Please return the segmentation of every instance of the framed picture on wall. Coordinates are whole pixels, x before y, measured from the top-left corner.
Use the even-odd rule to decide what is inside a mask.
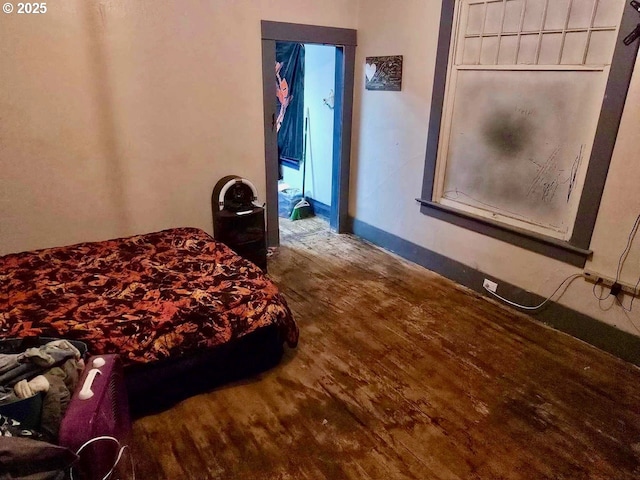
[[[365,74],[365,86],[367,90],[394,91],[400,91],[402,82],[402,74],[403,56],[400,55],[396,56],[366,57]]]

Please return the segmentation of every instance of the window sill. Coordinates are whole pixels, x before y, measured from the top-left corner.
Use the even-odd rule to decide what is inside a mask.
[[[529,250],[578,267],[583,268],[592,251],[577,247],[567,242],[513,227],[507,226],[500,223],[456,210],[428,200],[416,199],[421,205],[421,213],[453,224]]]

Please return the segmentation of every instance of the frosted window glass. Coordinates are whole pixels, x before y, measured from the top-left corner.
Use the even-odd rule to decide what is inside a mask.
[[[520,38],[520,47],[518,57],[518,64],[523,64],[534,65],[536,62],[536,53],[539,39],[539,35],[535,34],[531,34],[529,35],[522,35]]]
[[[484,18],[484,4],[473,4],[469,6],[467,24],[466,35],[476,35],[482,33],[482,26]]]
[[[549,0],[546,20],[545,25],[545,30],[560,30],[564,29],[568,10],[569,0]]]
[[[483,65],[495,65],[498,52],[498,37],[485,37],[483,39],[481,56],[480,63]]]
[[[487,33],[498,33],[501,31],[504,2],[493,2],[487,4],[487,14],[484,32]]]
[[[592,118],[598,111],[602,102],[600,72],[551,71],[522,72],[506,71],[460,71],[457,83],[443,190],[443,198],[549,228],[558,232],[559,237],[571,226],[573,213],[567,203],[573,195],[580,195],[576,182],[577,172],[586,165],[585,150],[593,141]]]
[[[566,34],[565,42],[562,55],[561,64],[568,65],[581,65],[583,62],[588,34],[587,32],[570,32]]]
[[[591,24],[591,19],[593,11],[595,0],[573,0],[571,12],[569,19],[569,23],[568,27],[573,29],[580,28],[589,28]]]
[[[589,43],[589,47],[587,56],[586,63],[592,65],[606,65],[611,64],[613,51],[616,38],[616,31],[595,31],[591,33],[591,39]]]
[[[542,39],[538,64],[541,65],[557,65],[560,58],[560,52],[562,44],[562,34],[555,34],[546,33],[548,34],[543,34]]]
[[[527,2],[524,21],[523,26],[523,31],[540,31],[542,24],[542,17],[544,9],[545,0],[528,0]]]
[[[474,38],[469,38],[465,40],[464,45],[463,58],[462,63],[465,65],[474,65],[478,63],[480,55],[480,48],[481,40],[478,36]]]
[[[515,63],[516,56],[518,43],[518,36],[505,36],[501,37],[500,44],[500,49],[498,61],[498,64],[507,65]]]
[[[503,29],[504,32],[518,32],[520,28],[522,9],[524,5],[524,0],[513,0],[506,3],[505,17]]]
[[[622,8],[626,5],[627,2],[623,0],[599,0],[597,11],[594,23],[594,27],[609,27],[616,26],[620,20]]]

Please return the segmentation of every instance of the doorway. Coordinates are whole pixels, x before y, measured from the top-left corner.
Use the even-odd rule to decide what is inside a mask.
[[[267,241],[269,246],[278,246],[280,241],[278,206],[284,198],[282,190],[288,188],[302,193],[321,216],[326,216],[331,229],[339,233],[347,231],[348,221],[348,201],[352,106],[354,78],[356,30],[262,21],[264,122],[265,136],[265,160],[267,203]],[[306,50],[310,65],[317,75],[304,83],[308,86],[303,107],[298,113],[298,125],[296,130],[301,138],[297,140],[298,147],[289,149],[293,154],[283,154],[282,144],[278,147],[278,130],[282,123],[275,87],[282,78],[276,76],[276,50],[288,44]],[[328,71],[333,77],[333,82],[327,81]],[[302,183],[303,172],[305,177],[304,189]],[[332,56],[334,61],[328,61],[328,55]]]
[[[276,68],[278,115],[276,128],[277,132],[279,172],[278,191],[278,214],[280,241],[329,229],[332,201],[334,119],[336,47],[331,45],[305,44],[290,42],[276,42]]]

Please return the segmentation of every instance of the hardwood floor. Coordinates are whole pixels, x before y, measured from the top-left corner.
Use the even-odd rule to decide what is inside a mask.
[[[304,237],[321,233],[327,233],[329,230],[329,225],[327,221],[319,217],[312,217],[307,219],[292,221],[287,218],[279,218],[279,222],[280,238],[282,243],[286,244],[290,242],[294,242]]]
[[[569,336],[547,328],[424,269],[348,235],[336,235],[310,224],[299,224],[301,230],[318,230],[310,234],[291,234],[269,261],[270,275],[282,289],[299,324],[302,335],[297,349],[286,351],[282,364],[261,376],[188,399],[166,412],[137,420],[134,425],[134,456],[138,479],[570,479],[640,479],[640,370]]]

